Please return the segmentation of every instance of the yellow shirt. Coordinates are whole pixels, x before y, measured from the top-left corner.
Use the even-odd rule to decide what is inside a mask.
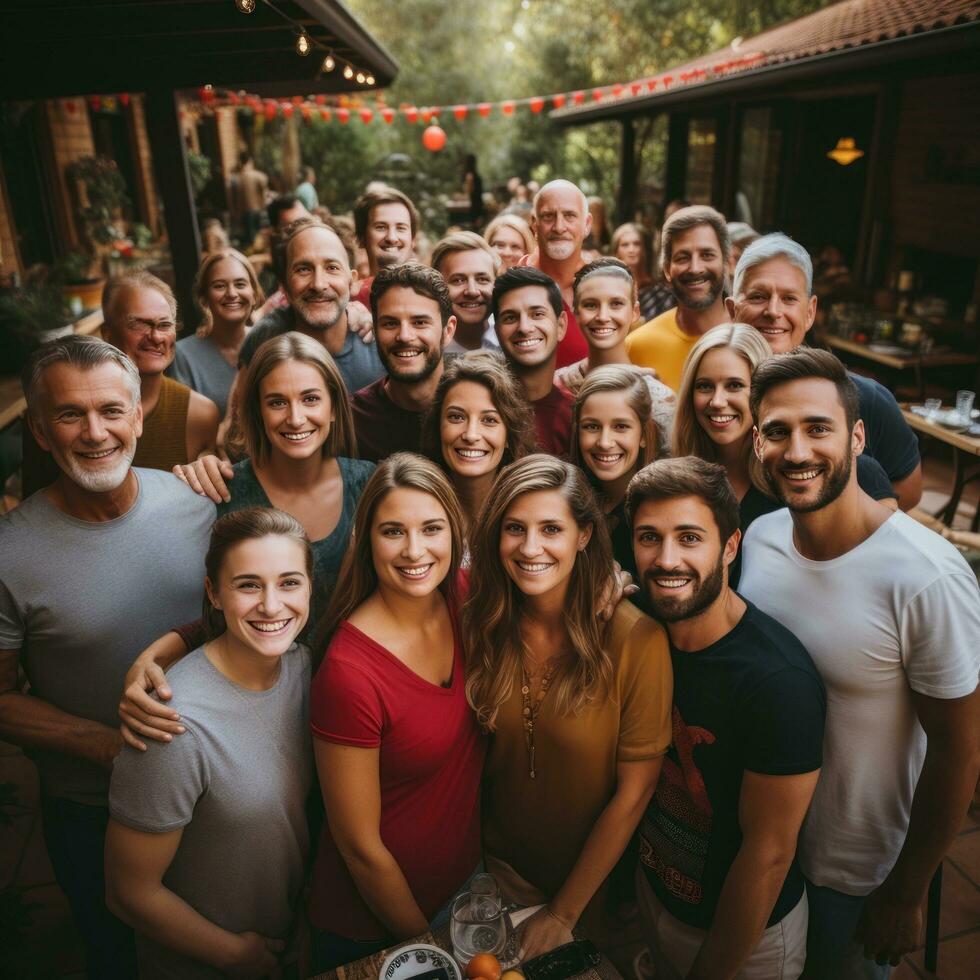
[[[687,355],[698,339],[698,335],[690,335],[681,330],[677,322],[677,308],[672,308],[632,332],[626,339],[626,349],[631,361],[638,366],[655,369],[660,379],[676,392],[679,387]]]
[[[521,684],[515,683],[510,699],[500,707],[496,730],[491,737],[484,775],[484,842],[487,853],[508,863],[519,876],[552,897],[573,868],[595,823],[615,792],[617,762],[646,760],[666,753],[671,741],[672,672],[668,642],[664,628],[625,600],[617,606],[607,636],[606,647],[613,669],[610,691],[577,714],[555,715],[553,685],[542,702],[534,726],[536,777],[529,777],[529,757],[522,717]]]

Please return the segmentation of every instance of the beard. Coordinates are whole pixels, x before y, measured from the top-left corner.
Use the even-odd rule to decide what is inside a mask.
[[[379,270],[396,266],[406,261],[402,256],[401,252],[384,251],[379,249],[374,256],[376,265]]]
[[[693,592],[687,599],[675,599],[658,595],[654,597],[648,588],[646,592],[646,598],[654,617],[662,623],[670,623],[691,619],[706,610],[720,595],[724,582],[724,563],[720,553],[717,565],[703,581],[699,576],[695,579]],[[678,573],[655,567],[644,573],[644,582],[657,576],[676,577]]]
[[[787,492],[782,484],[770,473],[768,468],[764,470],[765,481],[774,496],[789,509],[798,513],[810,513],[824,508],[837,499],[845,489],[850,479],[852,467],[852,457],[848,453],[843,461],[834,465],[826,476],[822,487],[814,500],[807,501]],[[817,468],[814,464],[787,468],[793,470],[803,470]]]
[[[404,364],[394,355],[397,350],[411,349],[406,347],[396,347],[389,351],[378,345],[377,349],[379,357],[390,378],[396,381],[408,383],[416,383],[429,379],[442,361],[442,346],[435,350],[426,346],[414,348],[422,351],[421,367],[418,366],[418,359],[410,366]]]
[[[554,240],[546,240],[544,246],[544,250],[550,260],[557,261],[563,261],[569,259],[575,254],[577,246],[576,242],[572,240],[562,239],[556,239]]]
[[[325,298],[334,300],[332,305],[324,307],[318,303],[314,305],[313,300],[305,294],[290,302],[297,317],[309,327],[318,330],[328,330],[337,324],[346,311],[349,299],[334,295]]]
[[[129,446],[120,446],[120,460],[110,468],[92,471],[79,464],[70,451],[56,461],[71,481],[86,491],[92,493],[105,493],[114,490],[120,486],[130,471],[136,447],[135,441]]]
[[[690,296],[685,286],[685,277],[675,278],[671,283],[672,291],[679,304],[690,309],[698,310],[707,309],[715,303],[722,292],[723,284],[723,278],[710,273],[705,273],[704,275],[710,282],[710,291],[702,297],[695,299]],[[692,278],[703,278],[700,276]]]

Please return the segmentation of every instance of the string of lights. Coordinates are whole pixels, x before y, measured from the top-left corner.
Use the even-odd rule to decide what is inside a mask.
[[[263,4],[291,26],[296,35],[295,50],[300,57],[307,57],[317,49],[324,53],[320,71],[330,73],[337,69],[339,63],[343,63],[342,74],[346,80],[355,80],[358,84],[372,87],[377,83],[373,74],[361,70],[348,61],[338,58],[334,50],[325,45],[307,32],[305,26],[288,15],[271,0],[233,0],[239,12],[246,14],[254,13],[259,2]]]

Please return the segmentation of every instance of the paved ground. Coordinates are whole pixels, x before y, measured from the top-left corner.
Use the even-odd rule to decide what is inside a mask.
[[[41,837],[37,800],[37,781],[34,767],[18,749],[0,741],[0,976],[23,978],[80,978],[83,965],[77,935],[70,919],[64,897],[55,882]],[[921,950],[909,957],[893,974],[893,980],[936,977],[946,980],[975,980],[980,962],[980,791],[945,862],[938,974],[926,973]],[[618,931],[609,954],[626,980],[633,980],[633,959],[642,948],[635,921]],[[934,511],[943,500],[942,489],[950,484],[950,469],[943,458],[926,461],[923,510]],[[966,528],[976,504],[976,484],[970,497],[961,505],[955,525]]]

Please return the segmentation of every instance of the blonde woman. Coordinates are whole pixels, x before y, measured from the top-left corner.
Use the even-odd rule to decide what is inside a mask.
[[[691,455],[723,465],[739,502],[741,537],[755,519],[780,507],[769,487],[753,448],[753,421],[749,405],[751,379],[757,367],[772,356],[772,350],[759,332],[745,324],[731,323],[713,328],[700,338],[688,354],[682,373],[673,433],[672,453],[675,457]],[[860,456],[857,465],[859,482],[864,490],[876,499],[887,501],[895,496],[884,470],[871,457]],[[735,588],[740,578],[741,549],[729,569],[729,583]]]
[[[424,453],[446,472],[460,500],[466,537],[483,507],[495,478],[502,467],[533,452],[534,442],[534,421],[524,393],[500,356],[487,351],[472,351],[449,362],[443,372],[431,407],[424,422],[422,444]]]
[[[331,640],[311,687],[311,718],[315,756],[327,817],[312,875],[310,918],[314,927],[314,970],[323,971],[424,932],[476,869],[480,859],[480,784],[485,744],[466,699],[457,578],[463,547],[460,507],[446,475],[432,462],[414,454],[396,453],[380,464],[365,488],[357,509],[354,536],[324,625]]]
[[[527,958],[571,940],[571,932],[589,908],[582,927],[594,930],[599,891],[629,841],[652,794],[671,735],[672,677],[665,631],[630,603],[619,603],[608,624],[597,616],[613,567],[608,531],[596,498],[580,469],[549,456],[535,454],[508,466],[499,475],[472,538],[473,565],[463,625],[468,645],[467,698],[490,737],[484,781],[484,837],[486,868],[497,875],[507,896],[524,904],[546,903],[523,928],[522,945]]]
[[[636,579],[636,568],[631,534],[625,511],[626,489],[633,476],[646,465],[657,458],[658,437],[656,424],[651,417],[651,399],[646,379],[629,366],[609,365],[600,367],[589,373],[579,389],[573,409],[573,427],[571,445],[571,461],[583,469],[596,492],[609,529],[614,559]]]
[[[249,457],[232,466],[211,456],[174,469],[176,474],[197,492],[216,501],[218,516],[248,507],[275,507],[297,519],[311,538],[314,561],[313,594],[309,632],[327,608],[351,533],[357,501],[375,465],[356,458],[356,443],[346,389],[331,356],[322,345],[295,331],[265,341],[252,359],[242,387],[242,424]],[[164,703],[170,694],[162,670],[202,643],[202,623],[196,622],[171,631],[142,652],[127,675],[120,712],[125,740],[136,748],[146,748],[140,736],[156,740],[181,732],[176,713]],[[149,696],[152,689],[162,701]]]
[[[534,239],[528,223],[518,215],[508,213],[497,216],[486,227],[483,237],[501,258],[500,274],[517,265],[523,256],[531,254],[535,247]]]
[[[239,350],[245,338],[253,313],[264,301],[264,295],[250,262],[242,253],[230,248],[224,248],[206,256],[200,266],[194,285],[194,294],[205,319],[196,334],[177,341],[171,375],[177,380],[214,401],[224,418],[230,391],[236,375]]]

